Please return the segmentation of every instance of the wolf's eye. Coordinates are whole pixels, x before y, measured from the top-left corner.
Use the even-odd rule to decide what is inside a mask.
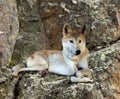
[[[70,40],[70,43],[73,43],[73,40]]]
[[[79,40],[79,43],[81,43],[81,40]]]

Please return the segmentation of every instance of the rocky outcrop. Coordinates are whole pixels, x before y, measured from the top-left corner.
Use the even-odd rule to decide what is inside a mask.
[[[87,28],[86,31],[87,45],[90,50],[90,54],[89,67],[93,69],[93,73],[94,83],[69,83],[69,77],[52,74],[50,74],[44,77],[38,72],[21,72],[17,78],[12,77],[11,74],[12,73],[11,68],[4,68],[0,69],[0,93],[1,99],[46,99],[46,98],[50,99],[54,99],[58,98],[63,99],[78,99],[76,98],[85,99],[119,99],[120,95],[120,51],[120,41],[119,43],[120,35],[120,4],[119,0],[17,0],[18,14],[20,25],[20,34],[17,41],[12,59],[11,65],[16,64],[24,59],[28,56],[35,51],[43,49],[61,49],[61,38],[62,34],[61,33],[64,22],[69,22],[73,29],[81,29],[85,24]],[[5,0],[7,1],[2,0],[0,3],[0,21],[1,19],[0,28],[0,59],[2,61],[1,65],[7,65],[10,59],[13,49],[18,31],[18,24],[17,17],[15,18],[13,17],[17,15],[16,5],[14,0]]]
[[[17,0],[18,13],[18,17],[20,26],[18,39],[17,39],[14,51],[12,58],[13,64],[16,64],[22,61],[31,54],[35,52],[36,51],[43,49],[41,40],[45,40],[45,39],[42,35],[45,33],[39,32],[42,30],[40,29],[42,24],[39,14],[37,1],[35,0]]]
[[[38,73],[35,73],[31,72],[23,74],[24,73],[21,73],[22,77],[18,79],[22,79],[18,82],[17,88],[18,86],[19,93],[17,93],[16,97],[19,99],[28,99],[26,98],[33,99],[30,97],[33,97],[37,99],[41,98],[46,99],[46,98],[53,99],[59,98],[64,99],[69,99],[69,98],[73,99],[77,98],[82,99],[82,98],[89,99],[119,99],[120,95],[120,72],[119,74],[120,68],[120,45],[120,41],[119,43],[115,44],[110,47],[107,48],[90,54],[90,60],[89,64],[90,68],[92,68],[94,72],[93,73],[94,82],[92,83],[77,83],[69,84],[69,80],[68,77],[61,76],[53,74],[51,74],[45,77],[40,77],[42,76]]]
[[[82,28],[85,24],[87,28],[86,32],[87,40],[87,44],[90,50],[97,50],[107,46],[115,41],[119,39],[120,35],[120,17],[119,8],[120,3],[119,1],[105,0],[61,0],[55,0],[47,1],[41,0],[39,3],[39,10],[42,22],[44,26],[43,31],[44,34],[47,40],[47,44],[45,43],[47,48],[52,49],[60,49],[61,47],[62,46],[57,44],[60,43],[60,38],[58,38],[62,35],[61,33],[62,27],[65,22],[69,22],[73,28]]]
[[[67,22],[71,25],[73,29],[80,29],[85,25],[86,25],[86,29],[87,47],[92,51],[98,50],[107,47],[115,42],[120,39],[120,14],[119,10],[120,8],[120,4],[119,0],[114,0],[116,1],[110,0],[49,0],[28,0],[22,1],[24,0],[19,0],[17,1],[18,7],[20,26],[20,36],[16,44],[15,51],[14,49],[13,61],[17,63],[24,59],[29,55],[35,51],[37,50],[46,49],[61,49],[61,42],[63,23]]]
[[[18,20],[17,8],[16,1],[14,0],[1,0],[0,3],[0,68],[9,64],[12,54],[16,40],[16,38],[18,34],[19,27]]]
[[[90,52],[89,63],[89,67],[93,69],[93,76],[94,82],[92,83],[69,83],[69,77],[67,76],[62,76],[54,74],[50,74],[44,77],[38,72],[21,72],[17,78],[12,78],[11,76],[11,72],[8,70],[2,70],[0,76],[2,73],[2,76],[6,72],[8,72],[6,76],[0,80],[1,86],[0,84],[1,90],[0,95],[4,97],[1,98],[6,99],[13,99],[11,98],[18,99],[54,99],[58,98],[63,99],[70,99],[68,98],[75,99],[100,99],[119,99],[120,95],[119,92],[120,94],[120,61],[120,42],[118,42],[107,48],[91,53]],[[7,86],[8,87],[4,89],[5,86]]]
[[[102,96],[103,94],[104,99],[119,99],[120,95],[120,71],[119,73],[120,69],[120,41],[117,43],[112,45],[112,46],[105,49],[103,49],[99,51],[95,52],[90,55],[90,59],[89,64],[93,70],[94,71],[93,76],[96,82],[96,84],[97,88],[101,90]]]

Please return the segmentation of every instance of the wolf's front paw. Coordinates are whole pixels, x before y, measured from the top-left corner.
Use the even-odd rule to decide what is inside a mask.
[[[71,82],[78,82],[85,83],[89,82],[92,83],[93,81],[93,79],[86,77],[81,77],[83,78],[79,77],[72,76],[71,79],[70,77]]]
[[[93,81],[93,79],[87,77],[83,77],[82,79],[81,77],[81,82],[88,82],[92,83]]]
[[[78,82],[77,77],[73,76],[71,78],[70,76],[70,81],[73,82]]]

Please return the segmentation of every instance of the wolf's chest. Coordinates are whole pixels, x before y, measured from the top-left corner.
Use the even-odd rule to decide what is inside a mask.
[[[77,66],[78,62],[71,61],[70,59],[65,59],[66,62],[68,67],[73,71],[76,72],[77,70]]]

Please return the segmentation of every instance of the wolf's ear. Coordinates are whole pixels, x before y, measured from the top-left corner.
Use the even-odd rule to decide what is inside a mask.
[[[63,36],[66,36],[71,33],[72,30],[69,24],[67,22],[65,25],[64,23],[63,30]]]
[[[86,26],[84,25],[82,29],[82,32],[81,33],[85,35]]]

